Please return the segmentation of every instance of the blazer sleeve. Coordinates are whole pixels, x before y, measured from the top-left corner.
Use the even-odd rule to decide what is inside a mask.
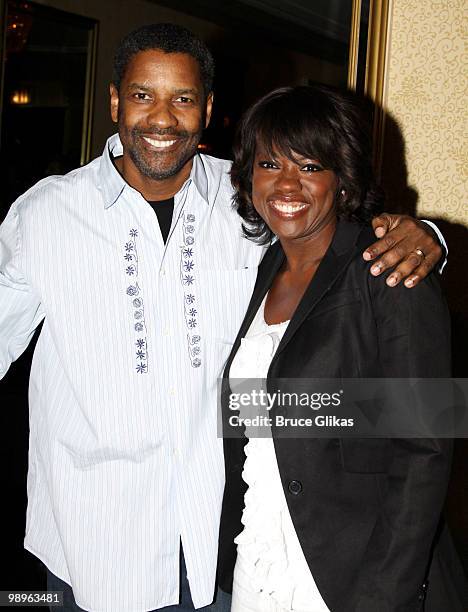
[[[423,609],[427,572],[445,498],[451,468],[452,441],[448,439],[415,439],[392,439],[388,473],[382,481],[381,498],[381,511],[368,545],[361,573],[362,582],[356,612],[406,612]],[[435,275],[431,275],[415,288],[409,290],[402,285],[390,290],[381,279],[368,279],[377,330],[380,357],[385,377],[400,377],[437,378],[450,376],[450,330],[448,310]]]

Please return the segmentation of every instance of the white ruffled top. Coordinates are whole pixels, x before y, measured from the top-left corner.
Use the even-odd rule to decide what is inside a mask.
[[[273,442],[272,438],[257,438],[251,437],[245,447],[246,457],[242,477],[249,486],[245,496],[245,506],[242,518],[244,529],[235,540],[238,553],[235,574],[251,581],[247,588],[256,592],[267,592],[284,610],[297,610],[315,612],[329,612],[318,590],[306,561],[292,522],[280,478]],[[237,352],[230,369],[230,378],[235,379],[255,378],[266,379],[270,364],[289,322],[272,325],[268,325],[264,319],[265,298]]]

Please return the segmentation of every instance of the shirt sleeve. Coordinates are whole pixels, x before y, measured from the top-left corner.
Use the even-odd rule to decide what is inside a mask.
[[[429,225],[437,235],[441,245],[445,252],[445,256],[442,262],[439,264],[438,271],[441,275],[446,265],[448,260],[448,246],[442,233],[439,229],[436,224],[428,220],[421,219],[421,221]]]
[[[19,264],[21,253],[21,243],[19,215],[14,204],[0,227],[0,379],[4,376],[8,370],[11,363],[21,355],[28,345],[36,328],[44,317],[44,312],[39,298],[29,285],[21,272]]]

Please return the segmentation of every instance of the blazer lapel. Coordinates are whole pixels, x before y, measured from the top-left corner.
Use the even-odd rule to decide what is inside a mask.
[[[276,353],[275,358],[284,349],[306,318],[333,286],[336,281],[356,254],[360,246],[356,244],[363,227],[355,223],[339,220],[335,234],[331,244],[320,264],[314,277],[305,292],[287,328]]]

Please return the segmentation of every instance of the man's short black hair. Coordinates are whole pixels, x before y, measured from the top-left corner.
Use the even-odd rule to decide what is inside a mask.
[[[246,111],[238,128],[234,149],[234,159],[231,171],[231,179],[235,189],[234,204],[243,221],[244,232],[247,237],[261,244],[268,244],[274,236],[265,222],[256,211],[252,202],[252,182],[254,159],[257,146],[261,144],[273,160],[275,151],[295,160],[295,154],[317,160],[327,169],[333,170],[339,180],[335,200],[337,216],[367,222],[383,209],[383,193],[375,181],[372,166],[372,150],[370,125],[362,109],[362,102],[355,95],[322,85],[316,84],[307,86],[286,87],[273,91],[262,98]]]
[[[205,43],[184,27],[169,23],[157,23],[143,26],[131,32],[123,38],[116,50],[114,58],[112,82],[118,91],[128,65],[133,56],[141,51],[152,50],[160,50],[166,53],[184,53],[190,55],[198,62],[204,89],[205,97],[212,91],[214,72],[214,60]]]

